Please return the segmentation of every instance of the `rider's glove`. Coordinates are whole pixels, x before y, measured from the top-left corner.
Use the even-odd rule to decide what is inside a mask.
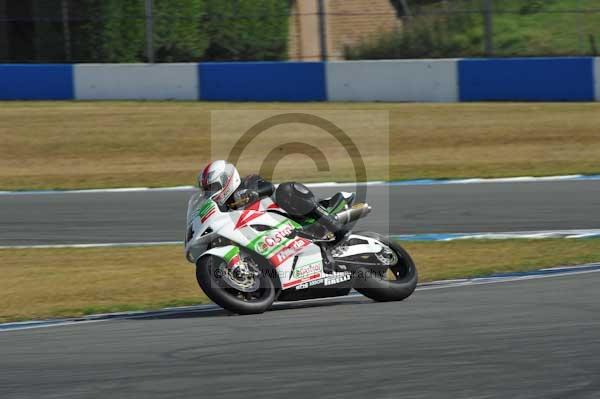
[[[258,200],[259,196],[257,192],[253,190],[249,189],[242,189],[240,190],[235,192],[234,195],[234,204],[235,204],[239,207],[255,201]]]

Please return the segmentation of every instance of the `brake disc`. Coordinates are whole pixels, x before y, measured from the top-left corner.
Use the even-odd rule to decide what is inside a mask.
[[[236,270],[232,270],[223,265],[221,266],[222,278],[223,281],[232,288],[242,292],[253,292],[259,289],[260,285],[260,272],[254,263],[254,262],[246,260],[242,260],[242,265]]]

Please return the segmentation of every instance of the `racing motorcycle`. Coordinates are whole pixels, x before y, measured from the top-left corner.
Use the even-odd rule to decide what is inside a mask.
[[[239,314],[252,314],[265,312],[276,301],[289,301],[348,295],[352,288],[375,301],[400,301],[411,295],[416,288],[417,274],[415,265],[409,254],[398,244],[379,234],[370,232],[352,232],[349,228],[335,234],[331,233],[322,236],[311,233],[316,220],[294,218],[268,196],[235,210],[222,211],[214,200],[197,191],[189,200],[188,207],[185,252],[187,260],[196,265],[196,275],[199,286],[212,301],[231,312]],[[343,226],[351,227],[353,223],[369,214],[371,207],[367,204],[354,204],[354,194],[342,192],[320,201],[314,199],[315,205],[325,210]]]

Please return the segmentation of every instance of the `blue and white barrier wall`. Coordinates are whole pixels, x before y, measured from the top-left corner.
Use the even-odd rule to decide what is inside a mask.
[[[164,99],[197,100],[199,91],[197,65],[192,63],[185,63],[181,64],[76,64],[73,69],[74,99],[91,100],[107,100],[111,99],[118,100],[130,99],[135,100],[157,100]]]
[[[595,58],[594,61],[594,80],[595,84],[594,85],[595,101],[600,101],[600,58]]]
[[[244,63],[207,63],[199,64],[199,77],[200,85],[199,100],[235,101],[327,101],[325,77],[325,64],[318,62],[246,62]]]
[[[402,101],[425,102],[458,102],[459,94],[457,60],[384,60],[382,61],[348,61],[327,63],[326,72],[328,100],[335,101]]]
[[[127,100],[171,100],[242,101],[379,101],[414,102],[501,101],[600,101],[600,58],[586,57],[560,57],[554,58],[456,59],[316,62],[253,62],[157,64],[0,64],[0,100]]]
[[[519,59],[469,59],[461,60],[458,64],[458,74],[460,101],[595,101],[595,93],[594,64],[598,62],[593,58],[541,58]]]
[[[73,65],[55,65],[37,64],[29,65],[9,64],[7,65],[0,65],[0,100],[12,100],[16,99],[39,100],[67,100],[75,98],[74,87]]]

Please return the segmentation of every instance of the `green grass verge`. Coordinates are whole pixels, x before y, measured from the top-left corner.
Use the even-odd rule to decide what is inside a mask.
[[[144,310],[204,303],[209,301],[199,289],[195,280],[194,267],[183,259],[182,249],[178,245],[139,248],[47,249],[0,249],[0,262],[3,274],[0,280],[0,290],[3,294],[3,299],[0,303],[0,322],[73,316],[120,311]],[[436,280],[489,275],[490,273],[532,270],[544,267],[579,264],[600,261],[600,239],[581,240],[545,239],[541,240],[472,240],[445,242],[405,242],[401,243],[415,259],[421,282]]]
[[[249,128],[245,117],[233,115],[226,119],[225,133],[216,135],[211,144],[211,110],[237,110],[302,112],[344,111],[343,118],[336,119],[355,141],[367,166],[369,180],[391,180],[427,178],[500,177],[530,175],[537,176],[582,173],[600,173],[600,103],[523,104],[505,103],[415,104],[380,103],[213,103],[191,102],[4,102],[0,106],[0,190],[101,188],[114,187],[192,185],[201,167],[212,160],[227,157],[228,152],[210,149],[227,140],[227,131],[242,132]],[[258,173],[266,154],[287,142],[300,142],[312,145],[326,155],[331,170],[318,172],[313,160],[305,155],[287,155],[276,164],[274,180],[325,181],[351,181],[354,177],[353,165],[339,144],[311,126],[294,124],[273,128],[261,138],[260,145],[241,158],[239,166],[242,174]],[[389,132],[382,126],[381,111],[389,115]],[[270,157],[265,164],[274,167],[275,157]]]

